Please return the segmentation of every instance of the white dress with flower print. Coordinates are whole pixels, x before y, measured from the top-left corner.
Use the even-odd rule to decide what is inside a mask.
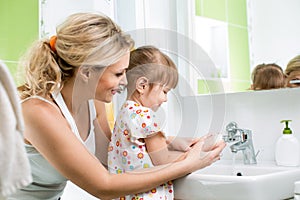
[[[148,168],[154,166],[146,149],[145,143],[143,142],[143,138],[147,138],[151,135],[161,131],[160,125],[154,113],[151,109],[144,107],[133,101],[128,100],[124,104],[121,109],[116,120],[111,140],[108,151],[108,167],[110,172],[116,174],[123,173],[137,169]],[[118,198],[124,200],[146,200],[150,199],[161,200],[174,200],[173,186],[171,181],[147,192],[130,195]]]

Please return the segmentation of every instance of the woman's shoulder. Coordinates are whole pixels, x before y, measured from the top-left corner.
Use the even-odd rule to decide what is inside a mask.
[[[45,115],[46,114],[53,114],[59,112],[60,114],[60,111],[58,107],[56,105],[51,99],[46,99],[42,97],[36,96],[35,96],[22,101],[22,106],[23,114],[26,114],[34,116],[40,116],[41,114]]]
[[[24,135],[27,140],[31,143],[35,140],[34,138],[40,135],[42,131],[44,136],[56,135],[57,139],[57,133],[61,131],[63,132],[66,130],[71,130],[69,125],[64,116],[56,105],[57,104],[50,104],[50,103],[37,98],[32,98],[27,100],[22,103],[22,108],[23,116],[25,124],[25,131]],[[50,139],[47,137],[43,137],[45,140]]]

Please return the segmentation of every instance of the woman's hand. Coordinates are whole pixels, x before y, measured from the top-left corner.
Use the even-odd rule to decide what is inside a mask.
[[[205,153],[202,149],[204,142],[205,141],[201,140],[199,141],[191,147],[191,149],[187,154],[187,156],[185,160],[186,162],[190,162],[190,172],[192,172],[201,169],[210,165],[216,161],[220,159],[220,155],[223,149],[225,148],[226,144],[223,140],[218,141],[210,151],[205,151]]]

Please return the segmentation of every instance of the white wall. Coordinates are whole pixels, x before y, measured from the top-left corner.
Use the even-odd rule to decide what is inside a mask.
[[[286,89],[259,91],[236,93],[205,95],[194,97],[185,97],[182,103],[183,111],[183,120],[181,125],[182,131],[178,134],[181,136],[198,136],[206,134],[208,132],[220,132],[224,134],[226,125],[230,122],[233,121],[237,122],[239,127],[252,130],[253,134],[253,142],[256,151],[260,151],[257,157],[258,161],[265,160],[270,161],[274,161],[275,144],[278,138],[281,135],[284,125],[279,122],[284,119],[288,119],[292,120],[290,126],[296,137],[300,140],[300,104],[298,99],[300,95],[300,89],[296,88],[297,89]],[[223,159],[232,159],[232,154],[227,146],[225,150]],[[242,159],[240,152],[237,159]]]
[[[130,31],[143,28],[157,28],[173,30],[177,30],[177,24],[176,5],[178,0],[163,0],[165,1],[157,0],[145,0],[141,1],[133,0],[116,0],[116,22],[121,26],[124,31]]]
[[[79,12],[100,12],[114,19],[114,1],[110,0],[76,0],[75,4],[73,0],[50,0],[46,1],[40,0],[40,21],[43,21],[42,23],[40,22],[40,37],[50,37],[56,34],[56,27],[66,19],[70,15]]]
[[[300,53],[299,43],[300,45],[300,28],[299,24],[300,18],[300,0],[249,0],[248,5],[250,6],[248,16],[250,21],[249,25],[250,34],[249,32],[250,39],[251,55],[252,59],[251,66],[252,68],[261,63],[269,63],[274,62],[285,68],[289,60]]]

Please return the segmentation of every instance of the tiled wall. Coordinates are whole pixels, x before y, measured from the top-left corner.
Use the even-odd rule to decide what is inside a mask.
[[[196,0],[195,3],[196,15],[210,18],[226,22],[228,23],[228,32],[230,64],[230,83],[232,91],[244,91],[249,88],[250,82],[250,64],[248,34],[247,9],[247,0]]]
[[[39,25],[39,21],[38,0],[28,0],[24,1],[20,0],[0,0],[0,25],[1,29],[0,34],[0,59],[4,61],[7,65],[14,76],[15,76],[17,69],[17,63],[21,55],[25,52],[28,47],[34,40],[38,38]]]

